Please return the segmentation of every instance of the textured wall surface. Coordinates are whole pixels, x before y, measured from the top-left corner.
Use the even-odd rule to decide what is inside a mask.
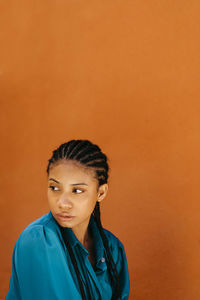
[[[4,299],[7,292],[11,271],[11,258],[14,245],[20,233],[28,224],[48,211],[47,198],[47,183],[45,171],[52,150],[61,143],[73,138],[87,138],[100,145],[109,158],[111,167],[109,193],[103,204],[103,219],[104,227],[108,228],[120,238],[124,244],[127,254],[131,279],[131,300],[200,300],[200,204],[199,200],[200,136],[200,2],[196,0],[141,1],[137,0],[110,0],[104,1],[74,0],[42,1],[36,0],[22,1],[0,0],[0,7],[0,131],[1,135],[0,226],[1,253],[0,258],[0,299]]]

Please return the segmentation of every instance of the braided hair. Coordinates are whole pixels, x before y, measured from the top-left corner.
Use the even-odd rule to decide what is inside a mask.
[[[48,160],[47,173],[49,176],[50,167],[55,163],[63,159],[78,162],[86,167],[91,168],[95,170],[96,178],[100,187],[103,184],[107,183],[109,167],[107,162],[107,158],[106,156],[97,145],[94,144],[87,140],[73,140],[62,144],[54,151],[52,157]],[[112,287],[114,291],[113,299],[121,299],[120,284],[117,269],[115,264],[108,244],[108,240],[104,232],[101,221],[100,212],[100,206],[98,201],[96,203],[94,210],[92,214],[96,223],[102,239],[106,253],[106,261],[109,275]],[[80,272],[77,265],[76,259],[73,252],[69,242],[66,242],[66,246],[68,250],[71,260],[75,270],[79,285],[82,297],[82,299],[87,300],[81,279]]]

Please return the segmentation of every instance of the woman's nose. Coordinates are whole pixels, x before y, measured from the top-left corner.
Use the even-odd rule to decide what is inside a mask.
[[[68,209],[72,208],[72,203],[70,199],[65,195],[63,195],[59,200],[58,204],[60,208],[63,208]]]

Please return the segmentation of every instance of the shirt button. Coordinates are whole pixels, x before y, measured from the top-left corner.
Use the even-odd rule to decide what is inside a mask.
[[[103,256],[101,259],[102,264],[103,263],[105,262],[105,258]]]

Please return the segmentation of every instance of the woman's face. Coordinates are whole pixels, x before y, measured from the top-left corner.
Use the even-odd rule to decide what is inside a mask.
[[[50,209],[53,215],[56,220],[62,227],[77,228],[80,226],[87,226],[89,222],[92,211],[93,212],[96,202],[103,200],[107,192],[107,184],[102,185],[98,189],[98,182],[95,176],[95,171],[91,169],[87,169],[80,165],[79,163],[71,161],[63,161],[63,160],[55,164],[51,165],[48,178],[48,201]]]

